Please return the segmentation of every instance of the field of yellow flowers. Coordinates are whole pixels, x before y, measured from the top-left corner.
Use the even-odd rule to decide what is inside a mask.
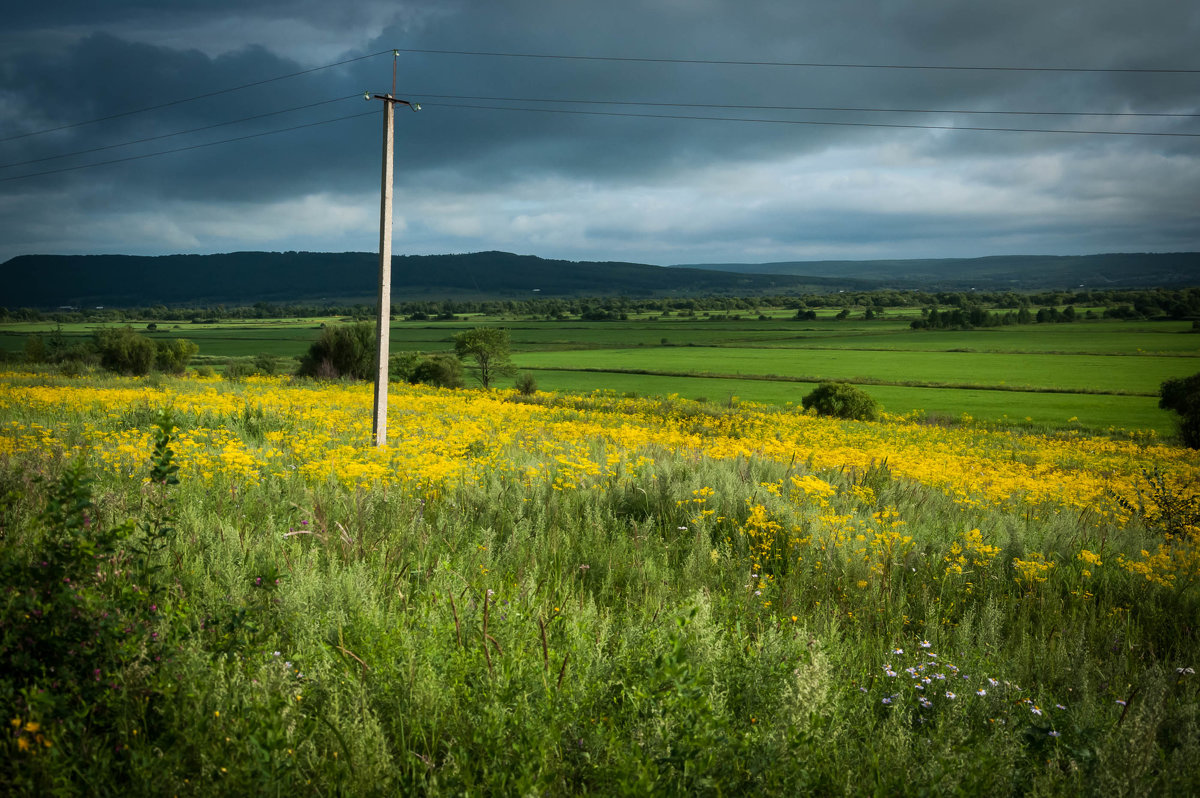
[[[1200,784],[1200,720],[1197,711],[1200,456],[1149,436],[1041,435],[974,424],[932,425],[912,416],[867,423],[830,420],[786,408],[655,399],[392,387],[387,448],[370,446],[371,386],[251,377],[244,380],[84,378],[0,373],[0,463],[5,576],[4,641],[14,653],[0,691],[11,724],[1,788],[70,791],[85,772],[113,787],[136,782],[153,793],[297,789],[353,792],[796,792],[1193,793]],[[55,611],[96,621],[83,631],[109,643],[54,644],[80,631],[48,624]],[[91,551],[80,573],[45,570]]]
[[[892,475],[945,492],[963,503],[1010,504],[1098,513],[1102,517],[1125,518],[1113,495],[1133,496],[1145,470],[1156,469],[1172,482],[1200,484],[1200,460],[1187,449],[1065,432],[1052,437],[964,425],[949,428],[896,417],[881,425],[847,423],[768,406],[740,405],[734,413],[692,402],[617,398],[600,394],[518,403],[511,394],[393,387],[389,413],[390,447],[370,447],[370,385],[290,385],[287,378],[252,377],[232,387],[217,379],[176,381],[167,386],[127,380],[101,386],[67,380],[43,381],[0,374],[0,410],[7,422],[0,444],[6,452],[89,453],[105,470],[126,471],[143,461],[150,436],[148,425],[130,422],[171,407],[181,428],[175,444],[185,478],[252,483],[294,472],[310,482],[334,481],[350,488],[398,485],[419,492],[436,492],[449,483],[474,483],[499,470],[529,482],[549,481],[567,489],[593,489],[646,464],[647,452],[660,451],[724,461],[751,458],[785,464],[802,463],[806,470],[840,469],[865,470],[886,462]]]

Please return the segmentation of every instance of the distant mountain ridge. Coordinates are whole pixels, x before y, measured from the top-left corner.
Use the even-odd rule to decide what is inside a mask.
[[[877,282],[890,288],[928,290],[1009,290],[1073,289],[1083,286],[1094,289],[1200,286],[1200,252],[1175,253],[1118,253],[1072,256],[992,256],[971,258],[853,261],[793,261],[772,263],[681,265],[681,268],[701,268],[747,273],[855,279]]]
[[[300,302],[375,303],[378,283],[378,255],[374,253],[240,252],[226,254],[147,256],[107,255],[25,255],[0,264],[0,304],[6,307],[119,306],[237,304]],[[635,296],[816,292],[848,288],[871,289],[875,283],[856,279],[751,274],[617,262],[572,262],[493,251],[458,255],[400,256],[393,257],[392,292],[394,301],[455,298],[510,298],[631,295]]]
[[[393,300],[611,296],[667,296],[788,294],[885,288],[927,290],[1012,290],[1173,287],[1200,285],[1200,253],[1113,254],[1078,256],[1002,256],[965,259],[852,261],[808,261],[750,264],[696,264],[665,267],[637,263],[552,260],[503,252],[481,252],[467,254],[393,257]],[[272,303],[375,303],[378,257],[375,253],[237,252],[227,254],[146,256],[110,255],[24,255],[0,264],[0,305],[10,307],[195,305]]]

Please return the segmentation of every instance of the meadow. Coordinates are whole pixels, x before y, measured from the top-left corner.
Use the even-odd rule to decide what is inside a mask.
[[[450,352],[453,334],[481,325],[497,325],[509,330],[516,367],[533,374],[542,390],[583,392],[609,390],[645,396],[678,396],[728,403],[733,399],[784,406],[795,405],[822,379],[844,379],[858,384],[893,414],[923,413],[942,419],[970,418],[1019,428],[1145,431],[1167,438],[1173,434],[1175,416],[1156,407],[1161,381],[1200,372],[1200,338],[1187,321],[1124,321],[1097,319],[1064,324],[1039,324],[965,330],[912,331],[908,324],[920,310],[900,307],[875,320],[837,320],[824,308],[816,321],[799,321],[773,309],[774,317],[720,313],[707,316],[643,315],[620,321],[552,320],[494,316],[463,316],[454,321],[394,321],[391,328],[390,351]],[[187,338],[200,346],[196,364],[222,370],[229,361],[265,354],[279,358],[281,370],[289,370],[320,334],[321,326],[349,320],[326,317],[243,320],[196,324],[157,323],[154,332],[138,321],[133,325],[154,339]],[[98,325],[39,323],[0,324],[0,350],[19,357],[30,335],[59,336],[66,346],[89,340]]]
[[[1069,425],[1042,431],[960,420],[946,426],[909,413],[866,424],[805,415],[793,406],[630,396],[391,386],[388,447],[369,446],[371,386],[272,379],[74,377],[14,371],[0,374],[0,546],[5,588],[0,635],[0,694],[9,722],[0,788],[11,794],[214,794],[771,794],[1194,795],[1200,788],[1198,454],[1149,435],[1095,435]]]

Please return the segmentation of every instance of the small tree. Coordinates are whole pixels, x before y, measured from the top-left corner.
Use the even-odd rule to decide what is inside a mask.
[[[1161,384],[1159,407],[1168,410],[1173,410],[1180,415],[1179,426],[1180,437],[1186,447],[1200,450],[1200,372],[1189,377],[1168,379]]]
[[[477,378],[484,389],[489,388],[493,381],[498,377],[513,373],[514,369],[510,359],[510,339],[508,331],[499,328],[488,327],[474,329],[454,335],[455,353],[460,360],[473,360],[477,371]]]
[[[854,420],[877,420],[879,416],[879,405],[872,397],[860,388],[845,382],[824,382],[801,400],[805,410],[812,408],[819,414]]]

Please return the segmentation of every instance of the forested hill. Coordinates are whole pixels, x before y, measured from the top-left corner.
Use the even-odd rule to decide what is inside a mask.
[[[853,261],[800,261],[761,263],[685,265],[680,268],[699,268],[751,273],[868,280],[884,283],[890,288],[926,290],[1016,290],[1073,289],[1083,286],[1095,290],[1128,288],[1185,287],[1200,285],[1200,252],[1176,253],[1127,253],[1072,256],[996,256],[973,258]]]
[[[631,297],[815,293],[880,288],[928,290],[1040,290],[1200,286],[1200,253],[1120,254],[1077,256],[1005,256],[965,259],[852,261],[811,261],[753,264],[703,264],[669,267],[620,262],[574,262],[495,252],[451,255],[398,256],[393,259],[393,300],[609,296]],[[378,257],[375,253],[241,252],[209,255],[128,256],[124,255],[26,255],[0,264],[0,306],[48,309],[57,307],[246,304],[259,302],[374,303],[378,280]]]
[[[131,306],[274,302],[375,302],[378,283],[378,255],[373,253],[242,252],[225,254],[156,256],[94,255],[90,256],[22,255],[0,264],[0,306],[46,308],[65,306]],[[762,275],[617,262],[575,262],[493,252],[454,255],[393,257],[392,299],[501,298],[556,296],[752,295],[874,288],[874,281],[840,278],[813,278],[791,275]]]

